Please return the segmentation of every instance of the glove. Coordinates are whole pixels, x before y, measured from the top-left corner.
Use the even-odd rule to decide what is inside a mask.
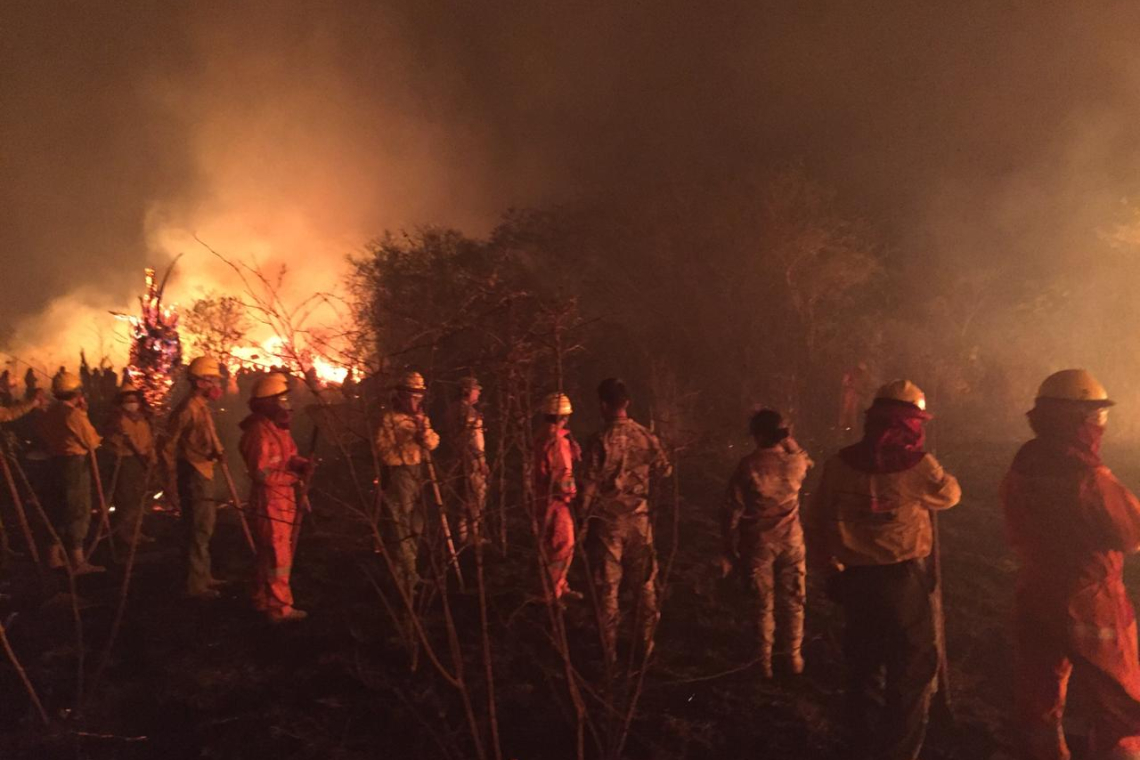
[[[316,461],[312,459],[298,456],[293,456],[288,463],[288,469],[306,480],[310,479],[316,468]]]

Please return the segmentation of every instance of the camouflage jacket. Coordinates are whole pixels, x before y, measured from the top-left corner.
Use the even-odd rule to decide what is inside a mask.
[[[657,436],[639,423],[627,417],[621,417],[610,421],[604,429],[593,435],[587,444],[583,459],[584,505],[587,510],[599,510],[610,513],[629,513],[647,510],[651,475],[667,476],[672,472],[672,467]]]
[[[723,518],[724,537],[728,546],[733,547],[739,530],[743,528],[756,533],[766,533],[785,527],[796,519],[799,512],[801,487],[813,462],[805,451],[791,437],[770,448],[759,448],[740,460],[730,480]]]

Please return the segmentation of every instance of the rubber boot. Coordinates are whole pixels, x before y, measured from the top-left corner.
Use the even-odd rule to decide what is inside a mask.
[[[85,556],[82,548],[71,549],[69,555],[73,574],[80,575],[105,572],[105,568],[100,566],[89,563]]]
[[[292,608],[290,611],[282,615],[271,616],[270,619],[272,623],[276,624],[301,621],[308,617],[308,613],[300,609]]]

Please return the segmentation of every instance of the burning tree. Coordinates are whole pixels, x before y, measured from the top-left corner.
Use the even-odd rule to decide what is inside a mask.
[[[175,374],[182,362],[182,351],[178,328],[179,316],[176,308],[162,305],[162,297],[168,271],[161,284],[156,282],[155,269],[149,268],[145,269],[146,293],[139,297],[141,312],[139,316],[117,314],[116,316],[127,320],[131,327],[130,363],[125,372],[141,390],[147,402],[157,415],[166,412]]]

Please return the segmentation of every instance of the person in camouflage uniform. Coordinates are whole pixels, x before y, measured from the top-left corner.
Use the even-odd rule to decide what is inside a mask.
[[[725,551],[721,570],[726,576],[736,567],[744,577],[756,601],[759,650],[758,654],[763,675],[769,679],[773,673],[772,661],[778,617],[782,654],[786,655],[791,673],[802,673],[804,665],[802,653],[806,580],[804,535],[799,516],[800,490],[812,461],[791,436],[789,427],[778,412],[764,408],[752,415],[749,429],[756,442],[756,450],[740,460],[730,480],[723,518]]]
[[[619,591],[623,576],[628,574],[636,599],[639,631],[643,644],[650,645],[659,615],[656,584],[657,568],[648,501],[651,475],[668,476],[673,470],[657,436],[628,416],[630,397],[625,384],[617,378],[608,378],[599,385],[598,394],[605,426],[589,440],[583,459],[583,507],[589,526],[587,544],[599,600],[602,637],[608,659],[615,660],[619,618]]]
[[[483,514],[487,498],[489,471],[485,453],[484,418],[477,405],[482,389],[476,377],[465,377],[460,382],[460,396],[452,422],[459,471],[458,490],[463,508],[458,520],[458,537],[461,542],[473,542],[483,540]]]

